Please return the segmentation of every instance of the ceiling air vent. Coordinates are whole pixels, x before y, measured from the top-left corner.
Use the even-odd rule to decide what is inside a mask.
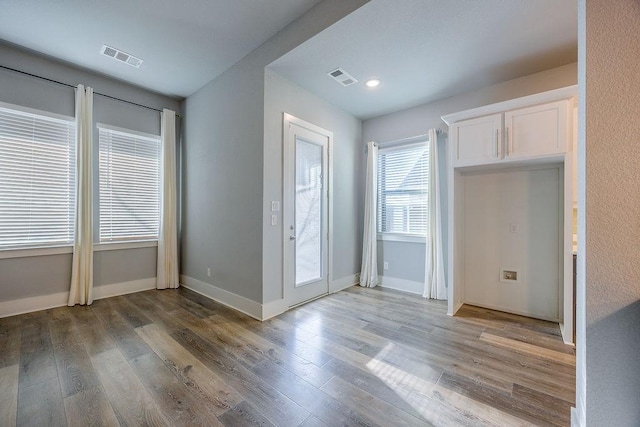
[[[344,86],[348,86],[358,82],[358,80],[356,79],[341,68],[337,68],[327,74],[339,83]]]
[[[103,44],[101,51],[103,55],[110,57],[134,67],[139,68],[143,61],[143,60],[120,50]]]

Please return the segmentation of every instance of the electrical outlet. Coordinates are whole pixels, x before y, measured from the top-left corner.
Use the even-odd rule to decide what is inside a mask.
[[[276,226],[277,224],[277,216],[276,214],[272,214],[271,217],[271,224],[272,226]]]
[[[207,276],[210,277],[211,277],[211,270],[209,266],[207,269]]]
[[[272,201],[271,204],[271,210],[272,212],[276,212],[280,210],[280,202],[278,201]]]
[[[513,233],[517,233],[518,231],[518,225],[516,224],[510,224],[510,232]]]
[[[388,262],[384,262],[383,264],[383,268],[384,270],[388,270],[389,268],[389,264]]]

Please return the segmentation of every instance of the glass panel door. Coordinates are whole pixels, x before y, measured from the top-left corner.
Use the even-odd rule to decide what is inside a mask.
[[[300,138],[296,136],[295,149],[295,230],[296,241],[295,250],[295,286],[299,287],[323,279],[323,217],[323,146]]]
[[[286,131],[284,142],[283,167],[283,296],[290,307],[321,296],[328,294],[330,273],[329,204],[329,149],[332,137],[331,132],[304,121],[285,114],[284,127]]]

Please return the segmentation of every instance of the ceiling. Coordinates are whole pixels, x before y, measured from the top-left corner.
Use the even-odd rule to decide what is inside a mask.
[[[0,0],[0,38],[7,41],[68,62],[171,96],[185,97],[196,91],[274,35],[317,3],[320,0],[277,0],[277,8],[272,0],[119,0]],[[139,69],[101,55],[100,50],[104,43],[145,60]]]
[[[373,0],[272,63],[270,69],[358,117],[366,119],[577,61],[577,0]],[[312,7],[320,0],[48,0],[0,0],[0,39],[170,96],[185,97],[202,87]],[[143,59],[145,63],[138,69],[99,54],[104,43]],[[345,88],[326,75],[337,67],[342,67],[360,82]],[[363,83],[373,76],[383,81],[377,89],[367,89]]]
[[[498,0],[373,0],[269,65],[277,73],[360,118],[365,119],[440,99],[577,61],[577,5],[575,0],[534,0],[520,1]],[[361,82],[344,88],[326,74],[339,66]],[[362,83],[373,76],[383,82],[375,89],[367,89]]]

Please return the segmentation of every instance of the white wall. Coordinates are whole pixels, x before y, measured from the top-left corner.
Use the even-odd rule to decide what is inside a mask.
[[[124,83],[82,70],[7,44],[0,43],[0,64],[9,67],[73,85],[82,84],[93,87],[95,91],[159,109],[168,108],[179,111],[179,101]],[[71,254],[65,254],[20,258],[0,259],[0,301],[8,301],[37,296],[49,295],[68,291],[71,272]],[[65,87],[0,68],[0,101],[70,116],[74,116],[74,89]],[[96,287],[110,284],[127,282],[156,277],[156,248],[143,248],[98,252],[94,253],[94,283]],[[99,96],[94,96],[94,121],[145,132],[160,134],[160,117],[158,112],[134,106]],[[97,145],[97,129],[93,137]],[[96,198],[96,219],[98,214]]]
[[[463,299],[467,303],[548,320],[559,321],[560,267],[561,187],[564,183],[564,176],[559,166],[553,168],[492,171],[464,175],[464,272],[466,280]],[[517,283],[501,281],[500,269],[516,271],[518,275]]]
[[[335,107],[270,70],[265,70],[265,90],[264,157],[263,208],[266,213],[263,219],[263,257],[264,303],[283,298],[283,281],[282,212],[278,212],[278,226],[270,226],[271,201],[282,201],[283,117],[284,112],[333,132],[333,181],[334,186],[333,199],[334,204],[332,234],[334,241],[334,255],[331,261],[334,280],[354,275],[360,271],[362,233],[360,229],[362,205],[359,192],[359,177],[363,173],[361,135],[361,121],[353,116]]]
[[[579,191],[585,191],[579,195],[578,282],[578,306],[584,305],[585,310],[578,310],[577,350],[578,380],[577,396],[578,422],[590,426],[637,426],[640,419],[640,261],[640,175],[638,166],[640,157],[640,103],[638,99],[640,80],[638,72],[640,45],[640,3],[634,0],[605,1],[601,0],[580,0],[579,5],[580,86],[579,155],[584,162],[579,163]]]
[[[576,84],[577,80],[577,64],[573,63],[560,67],[494,85],[427,104],[363,121],[363,140],[368,141],[387,142],[424,134],[431,128],[441,128],[446,133],[448,129],[440,117],[443,115],[481,106]],[[424,262],[417,264],[412,260],[420,258],[420,254],[424,254],[424,244],[393,242],[379,242],[379,268],[382,275],[402,275],[401,279],[423,282],[424,278]],[[438,139],[441,193],[447,195],[446,164],[446,135],[440,135]],[[443,230],[447,230],[447,203],[442,203]],[[445,253],[448,247],[447,236],[443,232],[443,241]],[[383,261],[388,261],[390,266],[388,271],[382,270]]]
[[[366,0],[325,0],[315,6],[272,38],[186,100],[184,106],[186,114],[183,145],[183,212],[181,248],[182,274],[188,277],[259,303],[264,302],[263,285],[270,300],[276,297],[271,281],[276,272],[268,271],[269,277],[263,278],[264,251],[263,236],[264,218],[271,215],[265,204],[263,182],[265,175],[265,66],[367,2]],[[272,173],[267,172],[268,179],[276,179]],[[211,277],[207,277],[207,268],[211,268]]]

